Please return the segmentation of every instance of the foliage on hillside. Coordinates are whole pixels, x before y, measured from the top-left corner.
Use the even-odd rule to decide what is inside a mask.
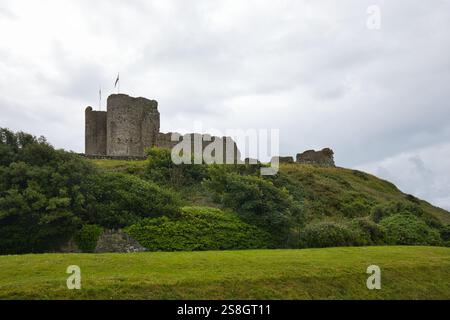
[[[295,201],[286,189],[282,188],[277,188],[272,182],[258,176],[250,175],[243,175],[229,170],[225,167],[221,166],[209,167],[209,173],[208,178],[204,182],[205,188],[211,192],[214,199],[220,204],[237,212],[246,222],[251,223],[268,232],[272,235],[272,246],[277,247],[288,247],[292,245],[290,242],[291,228],[297,225],[302,218],[302,209],[299,203]]]
[[[197,207],[184,207],[180,215],[176,217],[170,218],[166,216],[158,218],[145,219],[139,223],[127,228],[125,231],[129,234],[141,244],[151,251],[179,251],[247,249],[262,248],[266,247],[269,236],[270,235],[261,231],[257,228],[242,221],[235,214],[224,212],[218,209]]]
[[[94,252],[97,244],[98,239],[102,232],[102,228],[96,225],[85,224],[75,235],[74,240],[76,244],[81,251],[85,253],[90,253]]]
[[[180,204],[175,194],[149,181],[144,180],[134,176],[123,174],[106,172],[89,176],[81,187],[81,190],[85,201],[83,215],[85,220],[111,229],[124,227],[138,222],[143,218],[153,217],[166,215],[170,216],[179,212]]]
[[[11,253],[46,252],[58,249],[86,225],[97,225],[102,228],[118,229],[133,226],[137,230],[146,224],[148,228],[162,225],[172,231],[179,227],[189,233],[196,228],[194,220],[208,221],[208,227],[194,236],[186,234],[180,238],[199,243],[198,249],[207,248],[202,243],[201,233],[207,230],[225,230],[230,225],[253,228],[256,234],[270,234],[264,241],[251,241],[225,247],[231,249],[253,247],[289,248],[385,244],[436,245],[448,245],[450,214],[410,195],[403,194],[392,184],[362,172],[346,169],[294,164],[284,165],[276,176],[263,177],[259,175],[259,166],[241,165],[234,166],[218,165],[173,165],[169,150],[151,148],[147,161],[134,162],[102,160],[89,161],[72,153],[54,149],[45,139],[0,128],[0,254]],[[220,213],[212,209],[207,209],[210,219],[205,214],[183,219],[182,206],[198,206],[225,209]],[[140,234],[150,249],[162,250],[161,240]],[[168,246],[167,250],[176,250],[177,246],[196,249],[182,242]],[[229,215],[229,221],[223,220],[224,215]]]
[[[0,129],[0,254],[11,253],[45,252],[56,250],[71,238],[86,224],[95,224],[107,228],[119,228],[133,224],[143,218],[174,214],[179,211],[179,202],[175,194],[150,182],[131,175],[106,172],[97,168],[88,161],[72,153],[54,149],[44,138],[37,138],[24,133],[14,133],[5,129]]]
[[[272,237],[271,245],[280,248],[374,245],[387,244],[405,244],[401,238],[393,239],[390,235],[389,225],[381,222],[388,217],[399,214],[415,217],[430,230],[420,240],[412,241],[406,244],[423,244],[441,245],[446,244],[450,214],[410,195],[403,194],[393,184],[362,172],[347,169],[294,164],[282,165],[279,173],[272,177],[260,177],[258,166],[239,165],[235,166],[213,166],[197,165],[198,174],[193,178],[183,166],[178,166],[176,180],[171,175],[163,174],[171,164],[170,151],[158,149],[149,153],[150,164],[144,176],[162,185],[166,185],[181,193],[187,204],[210,203],[235,211],[243,220],[270,233]],[[157,159],[159,165],[155,167],[153,157]]]

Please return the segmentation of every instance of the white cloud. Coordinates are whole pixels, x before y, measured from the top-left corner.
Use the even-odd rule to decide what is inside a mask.
[[[434,204],[450,210],[450,173],[450,143],[445,143],[427,147],[409,152],[405,152],[379,161],[358,166],[358,169],[370,172],[378,176],[393,182],[402,190],[428,200]]]

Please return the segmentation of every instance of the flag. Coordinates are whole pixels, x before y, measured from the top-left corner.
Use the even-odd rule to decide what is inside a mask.
[[[120,75],[119,73],[115,82],[115,86],[114,87],[116,88],[120,80]]]

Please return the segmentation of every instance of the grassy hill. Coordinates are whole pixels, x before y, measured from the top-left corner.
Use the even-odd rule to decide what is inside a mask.
[[[0,299],[212,299],[450,299],[450,249],[435,247],[391,247],[330,248],[326,249],[233,251],[123,254],[75,254],[71,255],[55,254],[12,256],[0,256]],[[83,290],[71,291],[66,288],[66,268],[70,265],[78,265],[81,269]],[[376,264],[381,268],[382,290],[371,291],[366,288],[367,266]]]
[[[0,203],[0,243],[3,253],[55,252],[59,249],[53,245],[75,236],[95,245],[97,238],[88,230],[114,229],[121,228],[149,249],[156,251],[201,250],[201,252],[152,252],[137,254],[54,254],[0,256],[0,299],[329,299],[450,299],[450,249],[441,246],[450,244],[450,213],[413,196],[402,193],[391,183],[359,171],[297,164],[282,165],[277,176],[261,177],[257,166],[174,166],[167,150],[152,150],[147,161],[86,160],[76,155],[54,150],[44,143],[33,143],[15,154],[13,146],[6,154],[11,156],[0,169],[0,190],[5,197]],[[379,265],[382,271],[382,290],[372,292],[366,288],[366,268],[371,265]],[[66,268],[71,265],[79,265],[82,271],[82,291],[71,291],[66,288]],[[405,244],[423,245],[414,247],[398,246]],[[303,249],[316,247],[337,247],[341,248]],[[273,251],[266,248],[286,248]],[[236,249],[262,249],[236,251]]]
[[[363,204],[365,204],[367,209],[376,204],[380,204],[392,201],[407,201],[418,205],[429,215],[435,217],[444,224],[450,224],[450,213],[447,211],[432,205],[411,195],[406,194],[402,192],[393,184],[369,174],[360,171],[342,168],[337,168],[321,167],[305,165],[291,164],[291,165],[281,165],[281,174],[287,176],[297,187],[306,189],[307,197],[311,202],[315,200],[320,199],[328,204],[325,210],[325,214],[338,214],[341,210],[345,208],[345,204],[354,203],[361,199]]]
[[[321,217],[348,218],[367,215],[371,208],[377,205],[393,202],[407,202],[420,206],[426,214],[437,219],[442,223],[448,225],[450,224],[450,213],[427,202],[402,192],[393,184],[369,174],[360,171],[336,167],[338,168],[298,164],[281,164],[276,184],[287,189],[298,200],[303,202],[311,219],[320,219]],[[145,174],[148,161],[98,160],[91,160],[94,164],[109,171],[119,172],[141,176]],[[187,205],[196,205],[217,207],[207,191],[199,185],[198,186],[179,190]]]

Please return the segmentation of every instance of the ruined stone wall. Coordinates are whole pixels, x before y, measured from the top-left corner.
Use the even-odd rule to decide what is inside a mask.
[[[171,141],[172,133],[159,133],[157,136],[156,143],[155,141],[155,146],[160,148],[171,149],[176,145],[179,143],[177,142]]]
[[[85,153],[92,155],[106,155],[107,149],[107,113],[103,111],[93,111],[92,107],[87,107],[85,111]]]
[[[96,246],[95,253],[128,253],[143,252],[147,250],[129,235],[120,230],[105,230],[99,238]]]
[[[205,149],[209,147],[208,151],[212,156],[216,155],[216,150],[220,150],[223,156],[222,161],[223,163],[227,163],[227,159],[231,160],[234,164],[240,162],[241,158],[241,154],[234,140],[228,137],[219,137],[213,136],[206,134],[199,134],[193,133],[185,135],[179,135],[180,137],[179,141],[172,141],[172,137],[173,133],[159,133],[156,140],[155,146],[161,148],[171,149],[180,143],[185,137],[189,137],[191,143],[190,150],[192,155],[198,154],[199,151],[202,155]],[[201,150],[200,150],[196,150],[194,145],[195,141],[202,141],[202,146]]]
[[[122,94],[114,94],[109,97],[107,103],[107,112],[98,112],[89,107],[86,111],[86,155],[99,157],[140,159],[146,155],[144,150],[154,146],[171,149],[181,141],[171,141],[172,133],[160,133],[160,115],[157,101],[141,98],[135,98]],[[198,154],[200,150],[195,150],[194,143],[197,139],[201,141],[200,153],[207,149],[209,154],[215,155],[216,151],[223,154],[222,162],[240,162],[241,154],[236,144],[231,138],[197,134],[188,134],[191,140],[191,154]]]
[[[156,142],[160,127],[160,115],[157,109],[158,105],[156,101],[143,98],[135,98],[122,94],[118,94],[109,96],[107,104],[107,156],[144,156],[145,149],[153,146]]]
[[[272,157],[271,162],[274,163],[276,162],[281,163],[294,163],[294,158],[291,156],[274,156],[276,157]]]
[[[328,148],[326,148],[320,151],[309,150],[297,155],[297,163],[308,164],[313,164],[317,165],[330,166],[334,167],[335,166],[334,157],[334,151]]]
[[[147,251],[146,248],[141,245],[137,241],[127,234],[120,230],[104,230],[100,236],[97,242],[96,247],[94,251],[96,253],[127,253],[142,252]],[[65,244],[55,252],[62,253],[80,253],[82,252],[78,247],[73,239],[72,239]]]

